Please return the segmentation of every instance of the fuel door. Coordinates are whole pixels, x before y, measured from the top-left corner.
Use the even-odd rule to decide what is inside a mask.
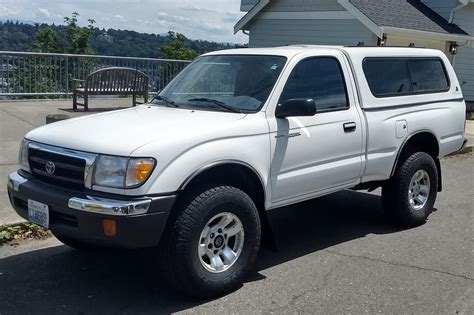
[[[408,132],[408,128],[407,121],[405,120],[400,120],[396,121],[396,138],[399,139],[404,138],[407,136]]]

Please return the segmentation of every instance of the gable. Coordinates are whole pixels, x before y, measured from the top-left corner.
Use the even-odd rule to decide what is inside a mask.
[[[434,39],[454,41],[463,40],[474,40],[471,36],[461,28],[450,23],[438,13],[419,0],[297,0],[260,0],[234,27],[235,33],[241,30],[247,30],[250,23],[254,20],[268,18],[268,14],[272,14],[272,18],[279,19],[295,18],[302,19],[319,19],[356,18],[378,37],[382,38],[384,34],[394,34],[406,36],[410,35]],[[424,0],[434,3],[438,0]],[[347,13],[342,15],[337,12]],[[449,2],[455,0],[443,0]]]

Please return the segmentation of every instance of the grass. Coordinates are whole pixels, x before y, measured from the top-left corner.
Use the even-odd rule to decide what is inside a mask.
[[[50,237],[51,233],[47,230],[37,225],[30,223],[18,223],[20,224],[8,225],[0,225],[0,246],[4,245],[9,242],[22,240],[33,239],[44,239]]]

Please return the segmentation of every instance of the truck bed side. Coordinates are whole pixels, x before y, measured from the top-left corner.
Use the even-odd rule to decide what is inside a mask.
[[[375,97],[370,90],[362,65],[365,59],[369,57],[384,57],[384,50],[372,50],[361,48],[346,48],[345,52],[353,68],[353,73],[357,73],[356,82],[360,104],[367,123],[367,142],[365,170],[361,182],[385,180],[391,177],[394,166],[401,151],[411,138],[422,133],[428,137],[434,137],[438,145],[437,157],[442,157],[461,148],[464,138],[465,104],[457,77],[446,56],[441,52],[434,50],[416,50],[415,56],[409,48],[390,51],[390,56],[409,57],[436,57],[442,59],[450,82],[449,90],[439,93],[423,94],[388,97]]]

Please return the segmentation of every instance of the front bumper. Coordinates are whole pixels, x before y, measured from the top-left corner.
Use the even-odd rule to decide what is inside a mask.
[[[49,228],[53,233],[83,242],[106,247],[133,248],[139,248],[150,247],[158,245],[162,233],[165,227],[167,219],[176,199],[176,195],[158,196],[133,198],[129,196],[124,196],[94,192],[81,192],[64,189],[41,182],[24,173],[14,172],[9,175],[8,182],[8,193],[11,204],[17,213],[28,221],[28,198],[45,204],[49,206]],[[115,236],[104,236],[103,220],[114,220],[116,227]]]

